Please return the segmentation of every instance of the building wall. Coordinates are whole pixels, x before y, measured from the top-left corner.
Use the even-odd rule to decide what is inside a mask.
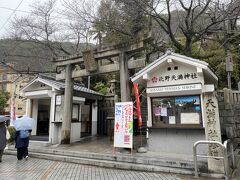
[[[236,141],[236,143],[240,143],[236,140],[240,138],[240,91],[233,91],[226,88],[221,91],[218,91],[218,95],[219,113],[220,117],[221,129],[222,137],[223,141],[227,139],[231,139]]]
[[[192,155],[193,153],[193,145],[196,141],[201,140],[205,140],[205,134],[204,129],[199,130],[195,129],[150,129],[149,132],[149,139],[148,141],[149,151],[158,152],[167,154]],[[199,148],[199,152],[207,154],[204,150],[205,149],[206,150],[207,148]]]
[[[30,79],[30,76],[26,75],[24,75],[20,76],[20,74],[16,74],[13,70],[13,69],[5,67],[6,66],[0,66],[0,89],[5,91],[9,92],[10,97],[8,101],[7,106],[5,109],[6,114],[9,114],[11,111],[12,98],[15,94],[15,105],[16,115],[24,115],[26,112],[26,98],[23,97],[20,91],[20,90],[23,86],[27,84],[27,83]]]
[[[71,123],[71,132],[70,143],[71,143],[75,142],[80,141],[81,137],[80,139],[81,135],[81,123],[79,122],[75,122]]]
[[[32,108],[32,117],[34,120],[33,128],[31,133],[32,135],[36,135],[37,133],[37,126],[38,112],[38,99],[33,99]]]
[[[92,106],[92,133],[93,137],[95,135],[97,135],[97,117],[98,109],[98,105],[97,101],[93,103]]]
[[[50,90],[53,89],[49,86],[43,83],[37,82],[36,82],[32,84],[28,87],[26,92],[31,91],[48,90]]]
[[[159,66],[155,71],[150,74],[149,75],[150,78],[149,79],[147,82],[147,87],[155,87],[162,86],[175,85],[197,83],[202,83],[203,85],[204,80],[203,76],[201,74],[197,73],[197,68],[189,65],[178,63],[180,62],[174,62],[173,65],[167,63],[167,62],[163,62],[165,63],[159,68]]]

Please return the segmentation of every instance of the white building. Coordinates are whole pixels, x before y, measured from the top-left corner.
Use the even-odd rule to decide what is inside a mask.
[[[221,141],[220,125],[217,105],[217,101],[214,95],[215,87],[217,85],[218,79],[216,75],[211,70],[206,62],[195,59],[168,51],[167,53],[147,66],[132,77],[132,81],[146,87],[148,110],[148,119],[147,124],[149,131],[149,135],[148,146],[150,151],[158,152],[164,154],[192,155],[193,153],[193,143],[199,140],[212,140]],[[207,110],[207,108],[212,106],[214,103],[214,109]],[[206,148],[201,150],[206,153],[207,149]],[[209,113],[214,111],[210,118]],[[212,103],[208,105],[210,101]]]
[[[29,82],[26,86],[22,88],[22,92],[27,99],[26,114],[34,119],[35,123],[32,131],[33,139],[40,140],[46,140],[52,144],[60,144],[61,140],[61,129],[63,118],[64,92],[65,86],[64,82],[54,80],[56,79],[43,76],[39,76]],[[72,118],[71,127],[71,132],[70,143],[78,141],[83,137],[88,136],[93,136],[97,134],[97,108],[98,100],[102,99],[102,95],[99,93],[89,89],[77,84],[74,85],[73,98]]]

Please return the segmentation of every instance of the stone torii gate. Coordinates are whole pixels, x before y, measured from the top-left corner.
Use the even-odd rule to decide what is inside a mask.
[[[55,75],[57,80],[61,80],[65,79],[64,107],[64,114],[62,126],[61,139],[61,144],[66,144],[70,143],[70,133],[71,125],[73,93],[73,82],[74,78],[82,77],[87,76],[107,73],[119,71],[120,73],[120,80],[121,100],[122,102],[131,100],[130,99],[129,74],[129,69],[141,68],[145,66],[146,62],[146,58],[133,60],[131,57],[135,54],[141,52],[145,51],[145,44],[153,39],[149,37],[134,43],[116,45],[107,47],[106,48],[96,49],[92,51],[86,51],[81,55],[74,55],[66,57],[56,59],[54,62],[57,68],[62,67],[66,70],[62,70],[59,74]],[[115,63],[105,65],[101,65],[101,60],[107,59]],[[84,64],[85,66],[84,68],[77,68],[77,64],[80,67]],[[113,61],[112,58],[118,58],[118,61]]]

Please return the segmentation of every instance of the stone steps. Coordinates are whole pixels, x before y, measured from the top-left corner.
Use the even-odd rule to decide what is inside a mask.
[[[31,152],[47,154],[59,155],[82,158],[94,159],[101,160],[112,161],[130,163],[138,164],[151,165],[161,166],[177,168],[181,168],[193,170],[194,166],[193,161],[176,160],[172,160],[168,159],[168,160],[162,158],[150,157],[137,156],[118,154],[118,153],[114,155],[112,154],[106,154],[94,153],[86,152],[68,151],[53,149],[40,149],[30,148],[29,151]],[[198,166],[202,168],[200,169],[206,169],[206,163],[202,162]]]
[[[38,141],[30,140],[29,142],[29,146],[38,147],[47,147],[51,145],[49,142],[43,141]]]
[[[193,166],[193,162],[174,160],[169,160],[152,158],[131,156],[132,155],[119,155],[103,154],[83,152],[69,151],[60,150],[52,149],[37,149],[29,148],[29,153],[30,157],[52,160],[88,165],[110,168],[115,168],[127,170],[149,171],[152,172],[165,172],[183,174],[193,175],[194,173]],[[220,174],[216,174],[203,173],[199,174],[202,176],[220,178],[224,176]],[[4,152],[11,155],[16,155],[16,150],[11,148],[7,150]],[[206,164],[202,163],[198,165],[202,170]]]

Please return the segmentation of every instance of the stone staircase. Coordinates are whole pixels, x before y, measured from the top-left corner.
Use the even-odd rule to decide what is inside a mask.
[[[47,147],[51,145],[49,142],[45,141],[38,141],[30,140],[29,142],[29,146],[36,147]]]
[[[104,167],[109,168],[115,168],[129,170],[147,171],[154,172],[166,172],[183,174],[194,175],[194,164],[191,160],[187,161],[183,160],[169,159],[164,158],[148,157],[140,155],[122,154],[118,153],[114,154],[105,154],[85,152],[63,150],[63,149],[44,148],[30,147],[29,152],[30,157],[52,160],[89,165]],[[206,172],[207,166],[207,162],[200,162],[199,166],[201,174],[201,176],[221,178],[224,176],[220,174],[210,174]],[[15,155],[17,151],[12,147],[5,151],[6,154]]]

